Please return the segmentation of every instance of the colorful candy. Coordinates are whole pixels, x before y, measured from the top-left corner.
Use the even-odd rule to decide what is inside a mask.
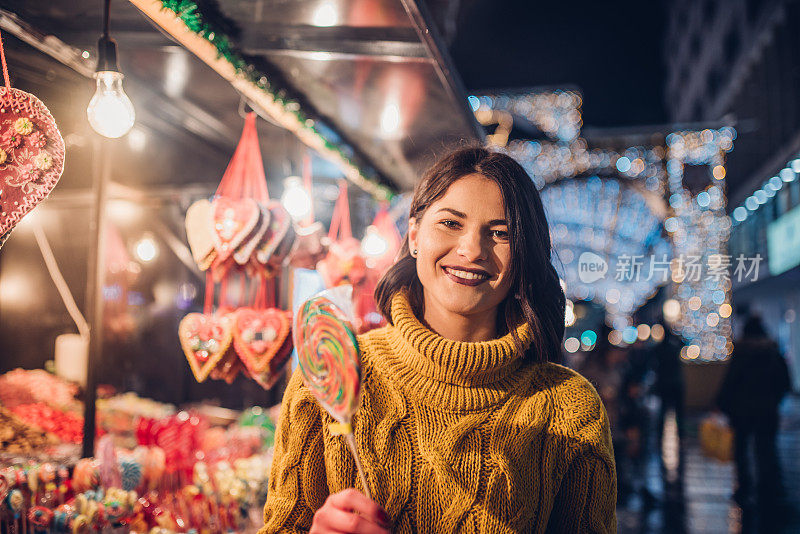
[[[97,460],[89,458],[83,458],[78,461],[73,471],[72,484],[75,491],[80,493],[89,490],[97,488],[100,483],[100,466]]]
[[[19,517],[24,505],[24,497],[22,493],[19,489],[13,489],[7,493],[5,501],[8,508],[12,515],[15,519]]]
[[[143,475],[143,471],[141,463],[137,459],[132,456],[125,456],[120,459],[119,463],[119,467],[121,474],[121,480],[122,488],[126,491],[130,491],[136,489],[142,481]]]
[[[116,449],[111,435],[106,435],[99,440],[97,446],[96,456],[99,461],[100,475],[100,479],[103,486],[107,488],[119,488],[121,477],[117,460]]]
[[[358,407],[360,388],[360,368],[358,343],[353,328],[341,309],[326,297],[315,297],[305,302],[298,312],[295,323],[296,343],[300,368],[306,384],[324,408],[337,420],[342,423],[349,423],[351,417]]]
[[[12,412],[22,420],[31,425],[53,434],[63,441],[69,443],[81,443],[83,434],[83,417],[70,412],[64,412],[54,408],[44,403],[38,402],[31,404],[22,404],[12,408]]]
[[[5,500],[8,494],[10,487],[10,483],[7,475],[3,473],[0,473],[0,503]]]
[[[76,396],[78,392],[78,386],[62,379],[42,369],[27,370],[15,369],[0,376],[0,403],[7,408],[13,408],[22,404],[45,403],[56,408],[72,408],[79,405]]]
[[[28,511],[28,520],[33,526],[35,532],[47,532],[53,519],[53,511],[43,506],[35,506]]]

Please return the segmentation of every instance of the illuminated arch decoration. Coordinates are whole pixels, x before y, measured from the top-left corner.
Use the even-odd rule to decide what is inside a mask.
[[[699,361],[725,360],[732,349],[729,317],[730,287],[727,246],[731,223],[726,214],[725,154],[732,150],[736,132],[728,127],[698,131],[676,131],[660,137],[650,146],[632,146],[619,151],[601,148],[589,148],[586,140],[580,137],[582,96],[576,91],[555,90],[471,96],[469,101],[477,118],[497,116],[497,112],[506,112],[519,121],[526,121],[542,133],[538,139],[515,139],[496,147],[518,160],[531,176],[542,195],[551,223],[551,234],[562,265],[556,265],[564,277],[568,298],[591,298],[603,303],[614,328],[629,324],[636,309],[654,295],[660,285],[669,284],[669,294],[681,303],[681,311],[673,326],[688,343],[682,352],[683,358]],[[576,251],[597,251],[602,242],[607,257],[643,255],[660,259],[666,254],[669,262],[666,282],[654,279],[647,284],[627,280],[617,282],[612,272],[601,283],[583,284],[577,275]],[[701,184],[687,184],[685,169],[703,167]],[[700,278],[687,269],[689,263],[702,265]],[[622,225],[609,223],[611,215],[631,222]],[[630,228],[629,224],[639,224],[642,228]],[[663,226],[667,238],[660,235]]]
[[[635,182],[616,178],[604,178],[594,175],[588,178],[578,178],[559,181],[543,189],[541,193],[551,228],[551,237],[558,256],[555,263],[560,276],[564,281],[570,298],[598,300],[604,304],[612,324],[623,320],[628,327],[627,319],[642,305],[654,296],[659,287],[667,281],[663,277],[641,278],[621,283],[616,280],[613,271],[596,280],[586,281],[579,276],[577,265],[582,253],[592,253],[607,258],[612,255],[671,257],[671,243],[662,236],[663,209],[653,205],[652,197]]]

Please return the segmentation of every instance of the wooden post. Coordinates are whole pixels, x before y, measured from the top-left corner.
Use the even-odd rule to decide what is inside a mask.
[[[88,315],[90,319],[90,338],[86,388],[84,398],[84,419],[82,457],[90,457],[94,455],[94,441],[96,430],[96,403],[99,366],[102,361],[103,341],[103,317],[104,307],[103,288],[105,280],[105,250],[106,234],[105,229],[107,218],[106,210],[108,185],[110,180],[114,141],[98,136],[94,143],[95,160],[96,160],[93,189],[93,210],[90,228],[93,236],[90,249],[87,282]]]

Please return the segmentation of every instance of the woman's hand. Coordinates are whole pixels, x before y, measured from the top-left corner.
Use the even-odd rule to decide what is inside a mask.
[[[328,496],[323,506],[315,513],[310,534],[339,533],[366,534],[388,534],[390,526],[388,514],[377,504],[355,489],[350,488]]]

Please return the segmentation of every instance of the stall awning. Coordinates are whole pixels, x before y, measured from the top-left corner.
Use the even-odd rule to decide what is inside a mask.
[[[260,112],[283,127],[281,112],[300,116],[299,139],[313,147],[310,139],[336,149],[340,156],[330,158],[351,178],[347,165],[358,170],[358,179],[397,190],[408,190],[435,155],[451,144],[480,140],[482,134],[470,110],[461,84],[422,0],[228,0],[220,3],[184,0],[116,0],[112,3],[111,34],[119,42],[120,60],[134,86],[131,97],[146,94],[148,99],[138,105],[164,109],[153,114],[153,120],[163,119],[167,111],[173,115],[171,122],[225,151],[229,134],[238,130],[239,97],[215,67],[187,66],[176,50],[177,44],[211,64],[189,44],[194,36],[205,40],[212,59],[229,62],[238,77],[253,82],[251,89],[264,90],[281,114],[261,106]],[[8,1],[4,9],[72,47],[93,51],[100,31],[100,5],[94,0],[53,0],[49,2]],[[238,83],[231,84],[258,109],[260,104]],[[180,31],[163,23],[165,17],[174,19]],[[223,36],[225,48],[218,47]]]

